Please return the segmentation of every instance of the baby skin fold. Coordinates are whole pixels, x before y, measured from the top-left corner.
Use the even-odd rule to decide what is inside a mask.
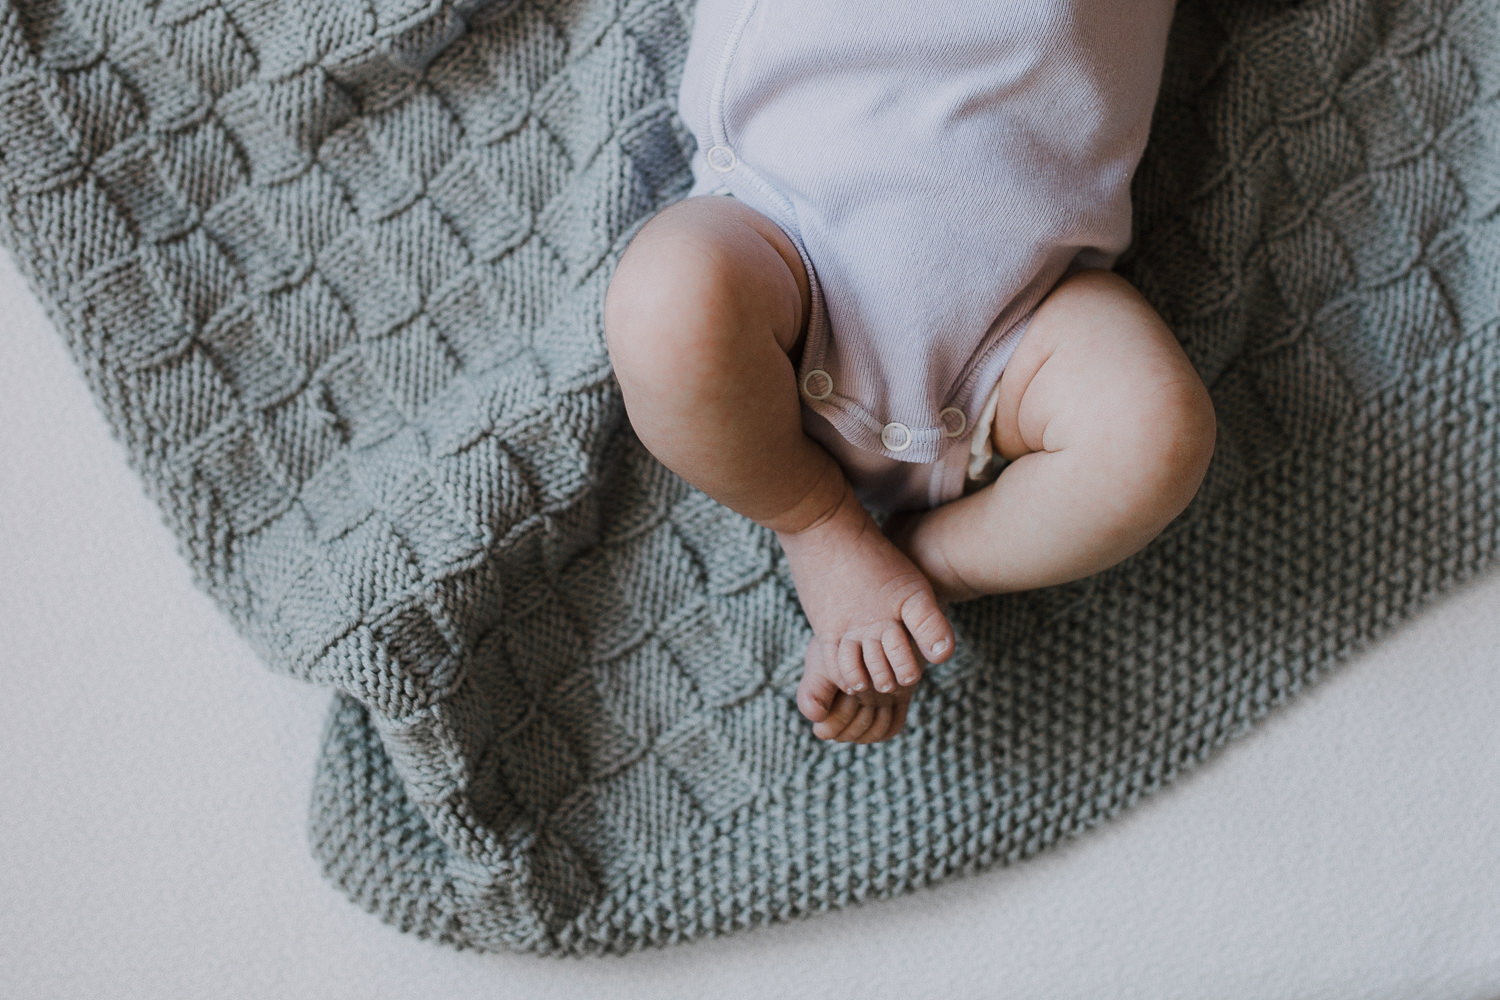
[[[991,443],[1008,463],[993,483],[928,511],[897,513],[882,530],[857,499],[838,463],[804,432],[794,364],[810,314],[810,284],[794,244],[772,221],[733,198],[704,195],[672,204],[645,225],[624,253],[605,298],[605,336],[630,421],[643,444],[667,467],[710,497],[776,533],[813,632],[796,701],[820,739],[868,744],[899,734],[925,663],[942,663],[954,653],[956,636],[943,608],[956,601],[1059,584],[1097,573],[1140,550],[1186,508],[1202,481],[1215,445],[1215,417],[1207,390],[1165,322],[1131,285],[1110,271],[1082,271],[1064,278],[1039,305],[1000,380]]]

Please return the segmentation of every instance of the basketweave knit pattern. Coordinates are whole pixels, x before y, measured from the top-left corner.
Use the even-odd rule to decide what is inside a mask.
[[[621,951],[780,920],[1023,858],[1114,815],[1178,775],[1438,593],[1496,565],[1500,533],[1500,8],[1498,0],[1181,0],[1151,147],[1136,179],[1138,246],[1122,268],[1169,320],[1211,387],[1220,418],[1220,446],[1199,500],[1155,544],[1117,568],[1077,584],[957,606],[960,654],[924,679],[905,734],[885,745],[841,748],[816,742],[791,700],[809,632],[774,540],[654,464],[629,432],[602,345],[600,303],[614,261],[636,225],[687,187],[686,138],[671,112],[692,0],[6,0],[0,12],[0,236],[15,251],[203,585],[273,668],[335,689],[312,811],[312,844],[328,875],[355,900],[401,928],[459,946],[565,952]]]

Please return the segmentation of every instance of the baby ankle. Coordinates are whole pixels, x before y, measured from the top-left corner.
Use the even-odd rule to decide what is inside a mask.
[[[777,516],[760,522],[775,532],[783,541],[798,537],[823,526],[834,520],[850,503],[858,507],[858,501],[839,467],[830,459],[803,495]]]

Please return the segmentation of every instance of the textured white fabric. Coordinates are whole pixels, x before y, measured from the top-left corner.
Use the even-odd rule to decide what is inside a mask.
[[[792,0],[702,0],[698,6],[680,94],[680,110],[697,139],[694,194],[726,189],[780,225],[799,248],[813,285],[814,306],[798,368],[809,431],[840,460],[862,500],[876,509],[929,508],[962,492],[970,429],[1032,310],[1069,268],[1108,267],[1130,242],[1130,180],[1144,147],[1163,63],[1173,0],[1053,0],[975,4],[964,0],[803,3]]]
[[[619,959],[559,962],[525,955],[460,954],[404,935],[359,911],[320,879],[302,836],[325,693],[267,672],[200,592],[47,322],[1,251],[0,258],[0,659],[6,684],[0,722],[0,994],[28,1000],[229,996],[241,1000],[480,998],[678,1000],[1086,998],[1120,1000],[1491,1000],[1500,995],[1500,732],[1500,577],[1467,588],[1306,694],[1183,782],[1079,840],[1031,861],[895,900],[699,944]]]

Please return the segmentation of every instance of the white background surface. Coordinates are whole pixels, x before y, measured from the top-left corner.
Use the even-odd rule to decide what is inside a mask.
[[[402,935],[356,908],[321,879],[303,838],[306,808],[326,693],[268,673],[190,580],[187,569],[28,289],[0,251],[0,807],[0,995],[9,998],[576,998],[1122,998],[1496,1000],[1500,984],[1500,576],[1464,588],[1299,699],[1207,765],[1123,817],[1035,860],[890,901],[726,938],[623,958],[574,960],[458,953]]]

